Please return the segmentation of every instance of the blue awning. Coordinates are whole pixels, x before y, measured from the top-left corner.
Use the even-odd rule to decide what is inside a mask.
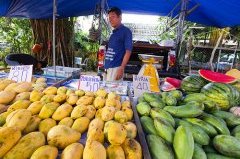
[[[194,5],[199,4],[199,7],[195,10],[189,15],[188,14],[187,20],[210,26],[223,27],[240,25],[240,0],[189,0],[188,10],[194,6]],[[52,0],[0,0],[0,16],[11,17],[21,17],[26,18],[37,19],[52,18],[53,2]],[[125,13],[145,14],[166,16],[176,5],[180,0],[107,0],[108,5],[109,7],[116,6],[120,8]],[[71,17],[75,16],[90,15],[94,13],[95,7],[100,0],[57,0],[57,8],[58,18]]]

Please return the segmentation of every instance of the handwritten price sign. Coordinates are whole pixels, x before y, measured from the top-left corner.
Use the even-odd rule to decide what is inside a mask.
[[[135,97],[139,97],[145,92],[151,92],[150,89],[149,77],[145,76],[141,76],[133,75],[133,83],[134,95]]]
[[[11,66],[10,72],[8,78],[9,79],[13,80],[17,82],[31,82],[32,76],[33,65],[23,65],[19,66]]]
[[[97,76],[81,75],[80,78],[79,82],[79,86],[78,88],[83,90],[86,91],[91,91],[93,92],[98,90],[100,86],[100,78],[101,77]]]

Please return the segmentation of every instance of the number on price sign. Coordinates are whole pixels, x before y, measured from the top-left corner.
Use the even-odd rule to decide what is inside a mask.
[[[10,72],[8,78],[9,79],[13,80],[17,82],[31,82],[32,76],[33,65],[23,65],[19,66],[11,66]]]
[[[133,82],[134,96],[137,97],[138,97],[142,95],[142,93],[147,92],[151,92],[150,90],[149,77],[145,76],[140,76],[134,75],[133,78]]]
[[[80,76],[79,85],[79,89],[81,89],[85,91],[89,91],[93,92],[98,90],[100,85],[100,77],[98,76],[94,76],[82,75]]]

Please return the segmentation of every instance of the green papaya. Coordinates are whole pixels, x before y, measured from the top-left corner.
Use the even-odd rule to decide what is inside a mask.
[[[205,100],[204,102],[203,100],[204,107],[204,111],[209,112],[215,111],[220,109],[214,101],[209,100]]]
[[[138,98],[138,103],[145,102],[147,101],[145,101],[143,96],[142,96]]]
[[[233,127],[239,125],[240,125],[240,118],[237,116],[229,112],[218,110],[219,111],[214,111],[212,114],[217,117],[224,119],[226,123],[229,127]]]
[[[155,135],[147,135],[147,141],[151,156],[152,159],[174,159],[174,154],[171,147],[160,137]]]
[[[170,94],[166,96],[165,101],[166,105],[171,106],[176,106],[177,104],[177,99],[173,96]]]
[[[210,114],[204,113],[202,116],[203,121],[207,122],[208,123],[214,127],[218,132],[218,133],[226,135],[230,135],[230,132],[224,120],[220,118],[214,116]]]
[[[166,102],[166,98],[169,94],[169,92],[162,92],[161,94],[163,102],[167,103]]]
[[[153,119],[147,116],[142,116],[140,119],[141,124],[145,133],[148,134],[152,134],[157,135],[157,133],[156,129],[154,125]]]
[[[165,106],[165,104],[162,100],[161,98],[160,100],[156,100],[149,103],[151,107],[156,108],[164,108]]]
[[[174,128],[172,126],[169,122],[164,119],[159,118],[155,118],[154,121],[154,125],[156,129],[158,135],[168,142],[168,143],[172,143],[173,141],[174,136],[175,132]]]
[[[182,125],[188,127],[192,134],[195,142],[201,145],[208,145],[210,140],[210,138],[206,132],[200,127],[196,125],[194,125],[187,121],[183,120],[179,120],[179,125]]]
[[[136,105],[137,112],[142,116],[145,115],[148,116],[150,113],[151,108],[147,102],[142,102]]]
[[[178,100],[181,100],[183,96],[182,92],[178,90],[173,90],[169,92],[170,94]]]
[[[183,118],[190,117],[196,117],[202,114],[203,112],[203,110],[198,106],[197,106],[190,104],[185,104],[187,105],[177,106],[167,106],[162,109],[168,112],[172,115],[176,117],[185,117]]]
[[[166,120],[174,127],[175,127],[175,122],[173,117],[167,112],[162,109],[156,108],[152,108],[150,112],[150,116],[153,118],[160,117],[158,118],[162,118]]]
[[[184,120],[186,120],[191,123],[195,125],[200,126],[210,137],[215,136],[217,135],[217,131],[216,130],[213,126],[202,120],[197,118],[187,118]]]
[[[192,159],[207,159],[206,153],[204,152],[203,148],[196,144],[194,144],[194,151]]]
[[[155,101],[158,99],[158,97],[153,94],[153,93],[147,93],[147,92],[143,93],[143,97],[145,101],[147,101],[149,104],[150,102]],[[159,98],[161,98],[159,97]]]
[[[232,135],[237,138],[240,139],[240,125],[237,126],[232,130],[231,135]]]
[[[222,154],[226,155],[227,156],[236,158],[240,158],[240,140],[239,140],[236,138],[232,136],[226,135],[217,135],[213,140],[213,144],[216,150]]]
[[[182,100],[186,103],[187,103],[191,101],[195,101],[202,102],[206,100],[206,96],[202,93],[191,93],[193,94],[189,94]]]
[[[214,153],[207,153],[207,158],[210,159],[236,159],[234,158],[225,156],[220,154]]]
[[[187,127],[180,125],[177,129],[174,137],[173,144],[174,149],[177,159],[192,159],[194,150],[194,141],[193,137],[191,133]]]

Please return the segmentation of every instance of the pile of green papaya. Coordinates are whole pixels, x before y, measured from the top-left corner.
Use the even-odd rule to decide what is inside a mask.
[[[145,93],[138,99],[138,104],[135,106],[140,117],[140,121],[143,129],[146,135],[146,139],[152,159],[231,159],[240,159],[240,118],[229,112],[218,109],[217,105],[212,101],[208,101],[204,94],[199,93],[195,93],[184,96],[180,90],[175,90],[168,92],[163,92],[159,94]]]

